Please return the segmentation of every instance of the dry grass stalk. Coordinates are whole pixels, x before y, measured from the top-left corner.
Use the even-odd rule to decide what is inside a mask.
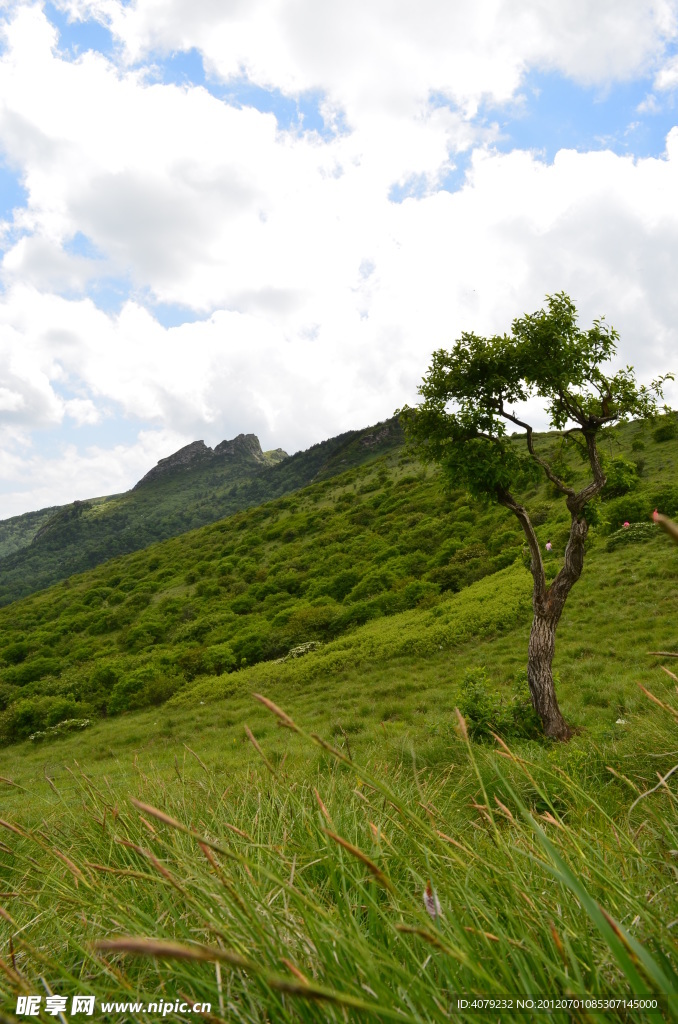
[[[271,711],[282,723],[286,727],[299,734],[301,731],[294,721],[272,701],[258,693],[253,693],[253,697]]]
[[[164,812],[133,797],[129,797],[130,802],[134,805],[137,810],[142,811],[169,826],[185,833],[191,834],[191,830],[180,822]]]
[[[475,858],[477,856],[473,851],[466,847],[461,843],[440,830],[436,830],[436,834],[442,839],[461,850],[468,856]]]
[[[464,741],[468,743],[469,741],[469,737],[466,722],[459,708],[455,707],[455,713],[457,718],[458,728],[461,736]]]
[[[648,690],[640,683],[637,684],[643,693],[652,701],[674,717],[678,721],[678,712],[668,705],[663,702]]]
[[[86,877],[77,865],[72,860],[52,846],[51,850],[53,854],[65,864],[74,877],[77,888],[79,881],[83,881],[83,883],[88,884]]]
[[[281,958],[281,961],[295,977],[305,985],[310,985],[309,979],[302,973],[303,972],[287,958]]]
[[[461,954],[454,951],[437,936],[429,932],[423,928],[396,923],[395,928],[399,933],[416,935],[429,944],[456,958],[466,962],[466,958]]]
[[[319,794],[316,788],[314,786],[313,790],[316,800],[323,815],[329,824],[332,824],[332,820],[328,810],[322,799]]]
[[[346,840],[334,833],[324,828],[323,831],[326,835],[365,865],[378,882],[390,891],[393,891],[393,887],[390,881],[381,869],[362,851]]]
[[[263,751],[261,747],[248,726],[244,723],[244,730],[249,740],[263,761],[270,773],[275,777],[277,777],[277,773],[273,766]]]
[[[185,748],[196,760],[203,769],[208,776],[210,776],[210,772],[205,764],[193,749],[189,747],[185,742],[184,744],[183,744]]]
[[[151,957],[159,959],[178,959],[207,962],[221,961],[239,968],[252,970],[254,965],[242,957],[229,951],[200,944],[186,946],[179,943],[146,937],[127,936],[119,939],[100,940],[95,943],[96,951],[125,953],[129,955]]]
[[[114,867],[103,865],[93,862],[85,862],[84,866],[91,870],[94,870],[103,873],[109,873],[115,875],[132,877],[149,881],[154,881],[165,885],[165,879],[154,876],[147,873],[131,869],[114,868]]]
[[[514,823],[515,819],[509,808],[503,803],[499,799],[495,794],[494,799],[501,812],[506,817]]]
[[[23,838],[26,837],[27,834],[21,830],[16,826],[0,818],[0,826],[10,831]]]
[[[13,780],[0,776],[0,782],[9,786],[19,788],[26,792],[25,788],[14,782]]]

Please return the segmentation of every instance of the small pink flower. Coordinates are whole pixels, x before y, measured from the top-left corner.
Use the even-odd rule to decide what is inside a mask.
[[[627,529],[631,526],[630,525],[629,521],[625,521],[623,524],[623,528],[626,529]]]

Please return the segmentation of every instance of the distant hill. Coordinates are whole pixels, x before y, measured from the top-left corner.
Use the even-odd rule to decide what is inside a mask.
[[[17,551],[29,545],[40,530],[53,516],[58,510],[59,506],[51,506],[40,510],[12,517],[0,522],[0,559]]]
[[[234,513],[290,493],[314,481],[326,479],[402,446],[402,429],[395,418],[372,427],[345,433],[289,457],[281,448],[263,453],[255,434],[241,434],[231,440],[225,440],[212,449],[198,440],[159,462],[129,492],[100,497],[30,513],[0,523],[0,605],[4,605],[121,555],[213,522]]]

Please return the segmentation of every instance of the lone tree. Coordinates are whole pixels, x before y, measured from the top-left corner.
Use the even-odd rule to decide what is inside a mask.
[[[552,673],[556,628],[571,589],[581,575],[592,500],[607,483],[598,443],[604,427],[634,417],[654,415],[667,375],[647,386],[636,384],[631,366],[609,375],[601,369],[615,353],[618,333],[601,318],[587,331],[579,330],[575,305],[565,293],[545,297],[547,308],[513,321],[511,334],[486,338],[464,332],[451,351],[437,350],[419,391],[424,401],[415,409],[402,410],[406,431],[425,461],[439,462],[449,483],[464,485],[472,496],[500,503],[518,518],[529,547],[533,580],[533,619],[528,650],[528,681],[532,700],[547,736],[566,741],[572,734],[558,706]],[[544,475],[564,498],[571,520],[563,567],[548,585],[539,543],[527,510],[514,495],[514,490],[536,478]],[[552,427],[561,433],[563,443],[578,450],[590,479],[578,490],[563,478],[569,475],[561,451],[536,449],[532,426],[515,415],[514,406],[536,396],[544,400]],[[522,429],[524,445],[507,437],[507,423]]]

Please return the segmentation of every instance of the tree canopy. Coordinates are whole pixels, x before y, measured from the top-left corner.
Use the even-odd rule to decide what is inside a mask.
[[[532,426],[515,415],[515,406],[535,397],[543,399],[552,428],[577,435],[586,457],[591,456],[591,442],[602,427],[634,417],[653,415],[665,376],[648,385],[637,385],[631,366],[607,373],[604,366],[615,356],[618,333],[600,317],[588,330],[579,329],[575,305],[565,293],[547,296],[546,308],[513,320],[511,333],[485,338],[465,331],[449,351],[441,349],[433,353],[431,366],[418,391],[424,402],[415,410],[404,410],[410,438],[417,442],[421,456],[439,463],[458,483],[462,483],[476,496],[499,497],[524,474],[532,475],[537,465],[562,492],[574,498],[575,491],[559,477],[554,467],[538,454],[534,446]],[[525,431],[526,448],[514,445],[508,435],[509,424]],[[598,457],[592,465],[596,490],[604,484]],[[581,506],[589,499],[585,494]]]

